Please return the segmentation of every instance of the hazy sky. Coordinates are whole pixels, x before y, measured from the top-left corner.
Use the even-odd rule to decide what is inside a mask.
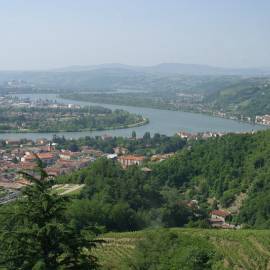
[[[16,0],[0,0],[0,70],[21,69],[38,69],[59,67],[71,65],[87,65],[105,63],[120,63],[138,65],[152,65],[163,62],[174,62],[202,64],[230,67],[251,67],[270,66],[270,0]]]

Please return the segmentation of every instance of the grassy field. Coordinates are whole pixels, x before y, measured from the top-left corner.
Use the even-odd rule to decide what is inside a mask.
[[[224,265],[226,269],[261,270],[265,270],[270,269],[270,230],[219,230],[197,229],[185,229],[173,228],[171,230],[180,234],[184,234],[199,235],[203,237],[208,241],[212,242],[215,246],[217,251],[223,255],[224,259]],[[136,242],[143,238],[147,231],[139,231],[141,232],[119,233],[111,233],[105,234],[102,238],[105,242],[94,251],[95,254],[99,259],[104,269],[121,269],[120,265],[129,256],[131,256],[136,244]]]
[[[59,185],[54,185],[52,188],[53,192],[59,195],[66,195],[70,196],[79,194],[81,190],[84,186],[83,184],[79,185],[80,184],[57,184]]]

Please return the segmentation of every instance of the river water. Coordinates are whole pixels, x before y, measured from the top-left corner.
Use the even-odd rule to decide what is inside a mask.
[[[56,134],[60,136],[64,136],[67,138],[77,138],[87,136],[94,136],[107,134],[114,136],[130,136],[134,129],[139,137],[148,131],[152,134],[157,133],[168,135],[172,135],[181,130],[192,132],[214,131],[223,132],[242,132],[263,129],[266,127],[221,118],[195,113],[154,109],[137,107],[114,105],[109,105],[87,102],[66,100],[58,97],[53,94],[24,94],[22,95],[17,95],[18,97],[29,98],[33,100],[40,99],[56,100],[57,102],[69,104],[92,105],[98,105],[112,109],[123,109],[133,113],[140,114],[150,119],[150,123],[149,124],[135,128],[97,131],[90,132],[61,132]],[[52,138],[54,133],[6,133],[4,134],[0,134],[0,139],[10,139],[14,140],[24,138],[36,140],[38,138]]]

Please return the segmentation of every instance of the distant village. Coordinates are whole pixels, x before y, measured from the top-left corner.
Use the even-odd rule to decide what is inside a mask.
[[[44,139],[39,139],[35,141],[25,139],[20,141],[8,140],[2,142],[2,146],[0,149],[0,186],[8,188],[19,188],[25,184],[25,180],[17,172],[31,170],[36,167],[36,159],[38,158],[42,161],[46,168],[47,173],[50,175],[57,176],[86,166],[97,157],[103,154],[92,149],[84,148],[79,152],[73,152],[65,150],[56,150],[56,144]]]

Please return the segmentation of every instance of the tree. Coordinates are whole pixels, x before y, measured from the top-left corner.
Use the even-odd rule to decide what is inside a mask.
[[[132,131],[132,139],[136,139],[136,131]]]
[[[68,150],[72,151],[70,152],[75,152],[79,151],[79,148],[77,144],[75,143],[71,143],[68,148]]]
[[[145,134],[143,136],[143,140],[145,143],[149,143],[151,139],[151,137],[150,132],[145,132]]]
[[[52,270],[73,269],[98,269],[97,261],[95,257],[89,254],[90,250],[96,246],[97,242],[94,238],[96,232],[95,228],[82,230],[78,231],[69,223],[65,215],[65,212],[68,199],[65,197],[53,194],[51,188],[52,180],[48,180],[48,175],[44,170],[41,161],[38,159],[38,167],[34,170],[33,175],[23,172],[22,175],[32,183],[23,189],[21,196],[16,203],[10,206],[2,208],[1,214],[2,218],[0,234],[0,268],[11,270],[16,269],[26,270],[33,269],[48,269]]]
[[[173,233],[167,230],[156,231],[147,233],[145,237],[137,243],[133,255],[127,261],[127,265],[126,269],[146,270],[150,269],[165,270],[174,270],[178,269],[189,270],[223,269],[222,262],[222,258],[216,251],[213,245],[207,241],[207,239],[197,236]]]
[[[189,220],[192,220],[194,214],[191,208],[189,208],[183,200],[182,201],[180,196],[181,196],[179,192],[176,188],[164,187],[160,194],[164,197],[163,198],[164,202],[162,206],[162,218],[163,224],[167,227],[171,227],[182,226],[186,224]]]
[[[212,207],[210,207],[214,210],[217,210],[218,208],[218,203],[216,199],[214,199],[212,203]]]

